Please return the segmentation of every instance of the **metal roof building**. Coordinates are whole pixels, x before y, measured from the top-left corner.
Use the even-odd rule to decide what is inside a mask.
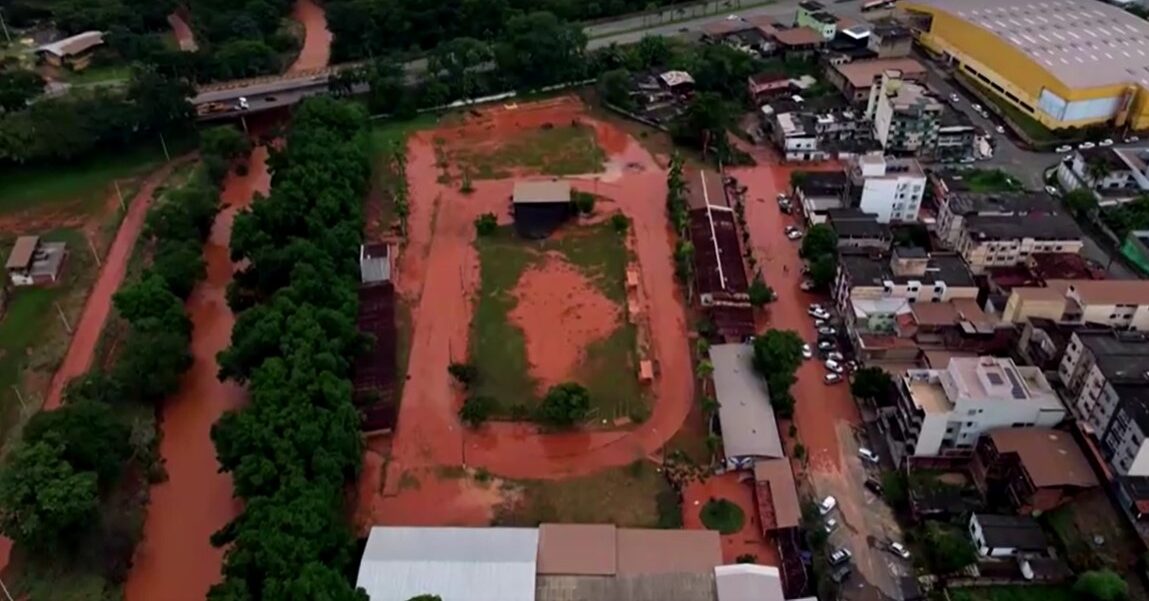
[[[536,559],[540,532],[533,528],[453,528],[373,527],[360,565],[356,585],[365,589],[371,601],[406,601],[415,596],[426,594],[438,595],[445,601],[534,601],[536,584]]]
[[[769,395],[765,382],[755,371],[752,365],[753,349],[747,344],[720,344],[711,347],[709,353],[713,368],[713,377],[727,467],[748,469],[753,467],[753,459],[784,457],[784,453]]]

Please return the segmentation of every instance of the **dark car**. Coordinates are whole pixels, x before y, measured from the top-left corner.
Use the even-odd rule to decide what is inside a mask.
[[[880,495],[883,493],[883,489],[881,485],[877,480],[870,478],[865,481],[864,485],[867,489],[876,494]]]

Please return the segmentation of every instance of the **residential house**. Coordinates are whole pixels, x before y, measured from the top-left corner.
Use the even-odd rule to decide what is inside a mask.
[[[869,127],[853,110],[835,110],[820,112],[801,111],[777,113],[772,105],[761,107],[767,134],[775,146],[783,155],[785,160],[791,162],[818,161],[849,156],[872,149],[874,145],[869,135]]]
[[[1020,324],[1032,317],[1042,317],[1063,323],[1090,324],[1127,330],[1149,331],[1149,281],[1143,280],[1047,280],[1044,287],[1019,287],[1013,289],[1003,311],[1002,320]]]
[[[847,175],[841,171],[814,171],[803,174],[800,180],[794,188],[794,193],[809,223],[820,223],[824,221],[826,211],[842,208],[845,195],[848,185]]]
[[[57,282],[67,251],[65,242],[45,242],[37,236],[21,236],[16,239],[6,263],[6,269],[10,282],[15,286],[47,285]]]
[[[943,103],[923,85],[904,80],[900,71],[888,68],[879,75],[870,90],[865,117],[873,123],[875,137],[881,144],[886,153],[899,155],[912,154],[933,155],[937,146],[938,132],[944,107]]]
[[[1050,543],[1040,525],[1034,518],[1026,516],[999,515],[980,513],[972,513],[968,525],[968,531],[979,556],[996,558],[1034,555],[1043,556],[1048,554]]]
[[[834,38],[838,28],[838,19],[833,15],[825,10],[821,3],[811,0],[805,0],[799,3],[796,14],[795,23],[796,27],[804,27],[818,32],[823,40],[830,40]]]
[[[1012,427],[1005,427],[988,431],[977,442],[970,471],[979,492],[993,504],[1008,506],[1023,515],[1049,511],[1071,500],[1076,496],[1097,486],[1098,481],[1083,451],[1070,433],[1045,427],[1017,424]]]
[[[903,80],[925,83],[927,70],[920,62],[910,58],[891,58],[849,62],[838,65],[827,65],[825,75],[828,82],[836,88],[852,103],[863,105],[868,102],[871,89],[878,77],[887,70],[899,71]]]
[[[880,153],[871,153],[851,159],[847,173],[850,179],[849,206],[854,206],[866,212],[875,214],[880,223],[916,221],[926,186],[926,176],[919,163],[912,159],[902,159],[884,156]]]
[[[977,129],[966,114],[946,106],[942,111],[937,131],[936,144],[931,157],[937,161],[948,161],[955,162],[973,156],[975,143],[977,136]]]
[[[1149,146],[1119,148],[1105,147],[1076,150],[1058,166],[1057,177],[1063,188],[1070,190],[1084,188],[1094,192],[1101,206],[1110,206],[1132,200],[1149,192]]]
[[[968,216],[963,221],[956,247],[975,274],[982,274],[991,268],[1025,264],[1031,254],[1051,252],[1080,253],[1083,246],[1083,234],[1080,227],[1071,216],[1060,214],[1034,213],[1027,215],[989,216],[984,215]]]
[[[45,44],[37,48],[35,52],[40,60],[51,66],[70,69],[74,71],[80,71],[85,69],[90,65],[92,56],[96,48],[104,44],[104,32],[98,31],[86,31],[51,43]]]
[[[1047,372],[1056,372],[1064,357],[1065,352],[1071,341],[1073,333],[1080,330],[1088,329],[1088,326],[1077,324],[1068,324],[1042,317],[1030,317],[1022,323],[1014,351],[1028,364],[1036,366]]]
[[[849,208],[833,209],[825,211],[826,222],[834,231],[837,236],[838,249],[843,252],[858,251],[884,254],[890,250],[893,240],[892,233],[888,225],[878,222],[876,214],[867,213],[859,209]]]
[[[913,39],[912,32],[893,19],[881,19],[874,23],[867,40],[867,47],[882,59],[907,57],[910,53]]]
[[[938,186],[939,178],[933,177],[938,208],[936,227],[936,233],[939,243],[946,248],[955,249],[959,247],[966,218],[978,216],[1017,216],[1053,214],[1058,213],[1058,204],[1047,193],[1038,191],[998,192],[968,192],[960,180],[956,180],[958,185],[942,183],[942,187],[947,191],[938,195]]]
[[[825,39],[819,31],[806,27],[796,27],[787,29],[779,29],[773,36],[778,53],[786,60],[797,60],[808,59],[814,56],[825,44]]]
[[[1053,427],[1064,419],[1066,410],[1039,368],[1017,366],[1011,359],[988,357],[953,357],[945,369],[912,369],[899,379],[896,406],[890,413],[886,429],[892,454],[898,459],[910,456],[969,455],[981,434],[1002,427]]]
[[[784,74],[762,73],[748,77],[747,91],[750,97],[755,104],[759,106],[777,97],[789,94],[792,89],[792,83],[790,77]]]

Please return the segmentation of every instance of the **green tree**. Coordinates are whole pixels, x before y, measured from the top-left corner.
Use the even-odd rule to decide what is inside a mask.
[[[42,93],[44,84],[43,78],[37,72],[17,69],[8,71],[0,71],[0,111],[15,111],[24,109],[31,100]]]
[[[66,404],[76,404],[89,401],[112,404],[124,401],[122,386],[118,380],[107,372],[101,369],[94,369],[69,381],[64,390],[63,396]]]
[[[474,225],[476,233],[479,237],[486,237],[492,235],[497,231],[498,225],[497,217],[492,213],[484,213],[474,220]]]
[[[851,384],[851,392],[855,397],[877,403],[883,406],[889,403],[885,402],[893,385],[893,380],[885,370],[874,366],[869,366],[858,369],[854,372]]]
[[[196,96],[191,84],[184,80],[167,77],[150,68],[135,68],[132,73],[128,86],[127,97],[135,109],[139,127],[145,132],[179,131],[189,129],[194,122],[195,112],[188,99]]]
[[[719,94],[702,92],[696,95],[684,113],[671,127],[672,136],[679,142],[706,152],[714,150],[720,158],[726,150],[727,143],[726,132],[733,120],[733,112]]]
[[[625,110],[630,111],[634,110],[636,104],[630,94],[631,82],[630,73],[625,69],[614,69],[603,73],[598,79],[598,89],[604,101]]]
[[[178,389],[183,373],[191,366],[192,360],[188,345],[189,340],[186,333],[150,326],[146,329],[134,331],[125,345],[123,353],[113,369],[113,375],[120,382],[126,399],[142,402],[157,402]]]
[[[564,427],[570,427],[586,419],[590,410],[590,395],[586,388],[579,384],[572,382],[567,382],[550,387],[539,408],[539,417],[542,422],[553,426]]]
[[[135,283],[124,287],[113,296],[113,303],[119,314],[136,328],[153,328],[175,333],[185,334],[190,331],[190,322],[184,311],[182,301],[169,290],[163,277],[157,274],[153,274]]]
[[[413,597],[407,601],[442,601],[441,596],[435,595],[426,594]]]
[[[929,521],[925,527],[926,557],[934,573],[941,575],[951,574],[960,570],[977,561],[977,552],[968,538],[963,532],[943,525],[937,522]]]
[[[584,66],[584,55],[587,39],[580,25],[568,23],[548,12],[533,12],[514,16],[507,20],[505,34],[500,37],[502,41],[496,45],[495,58],[500,69],[520,85],[534,87],[576,80],[583,76]]]
[[[772,288],[767,285],[759,272],[755,276],[751,282],[748,290],[749,302],[756,308],[761,308],[776,298],[775,294]]]
[[[38,412],[28,421],[23,434],[25,444],[33,445],[41,442],[60,447],[62,458],[77,472],[95,472],[102,487],[113,483],[119,476],[131,452],[129,441],[130,428],[117,417],[110,405],[92,401],[80,401],[64,405],[56,410]]]
[[[20,544],[32,549],[49,550],[65,544],[95,518],[98,504],[97,491],[97,475],[93,472],[76,471],[63,457],[65,450],[61,442],[42,441],[34,444],[22,444],[14,450],[0,474],[0,532]]]
[[[470,386],[477,382],[479,376],[477,367],[473,364],[469,363],[451,362],[448,367],[448,372],[456,381],[465,386]]]
[[[624,214],[620,213],[616,213],[611,216],[611,225],[616,232],[620,234],[625,234],[629,228],[630,224],[630,219]]]
[[[586,192],[577,191],[572,195],[574,196],[573,201],[579,212],[585,215],[589,215],[593,213],[596,200],[594,195]]]
[[[835,255],[837,252],[837,236],[835,231],[829,226],[825,224],[816,224],[808,229],[802,242],[800,253],[801,256],[808,259],[813,259],[825,255]]]
[[[280,62],[277,53],[263,41],[250,39],[239,39],[222,44],[214,54],[214,67],[213,74],[219,79],[239,79],[273,73],[280,69]]]
[[[802,360],[802,347],[804,343],[801,338],[795,331],[771,329],[755,338],[753,344],[753,365],[757,371],[765,376],[776,373],[794,373],[801,364]]]
[[[1109,569],[1085,571],[1078,578],[1073,588],[1074,592],[1084,598],[1093,601],[1122,601],[1128,597],[1128,585],[1120,575]]]
[[[837,259],[836,255],[828,254],[817,256],[811,263],[809,273],[812,282],[816,288],[824,290],[828,289],[833,283],[837,275]]]
[[[458,37],[439,44],[428,56],[428,72],[437,76],[445,76],[452,89],[452,94],[465,102],[476,96],[476,77],[479,67],[492,60],[493,54],[491,47],[485,42],[469,37]]]
[[[218,126],[203,130],[200,134],[200,145],[203,154],[217,156],[224,160],[229,161],[246,156],[251,152],[251,142],[240,130],[231,126]]]
[[[792,191],[795,191],[808,179],[809,173],[801,170],[795,170],[790,173],[789,178],[790,187]]]
[[[1096,197],[1093,192],[1088,189],[1083,187],[1072,190],[1064,195],[1064,202],[1067,208],[1079,219],[1085,219],[1092,215],[1098,208],[1098,203]]]
[[[489,419],[495,408],[495,402],[493,398],[482,395],[475,395],[467,398],[459,409],[458,414],[460,420],[468,426],[473,428],[477,427]]]
[[[202,246],[198,240],[182,241],[171,241],[163,240],[156,248],[150,273],[160,276],[170,292],[180,299],[186,299],[192,291],[196,283],[206,276],[206,263],[203,257]]]

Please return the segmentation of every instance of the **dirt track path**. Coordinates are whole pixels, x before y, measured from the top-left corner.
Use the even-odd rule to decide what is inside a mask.
[[[171,26],[178,45],[181,51],[188,52],[195,52],[198,48],[194,34],[188,22],[181,13],[182,9],[172,12],[168,17],[169,26]]]
[[[91,366],[98,341],[111,309],[111,299],[122,283],[132,251],[141,232],[156,188],[163,183],[176,165],[191,159],[187,156],[163,167],[146,178],[136,196],[132,199],[128,210],[105,257],[96,281],[86,301],[79,321],[73,324],[74,330],[66,355],[53,376],[43,410],[51,410],[59,407],[63,390],[70,380],[86,372]],[[71,249],[72,252],[86,252],[86,249]]]
[[[327,27],[324,9],[312,0],[297,0],[293,10],[293,18],[302,24],[305,29],[305,37],[303,45],[296,60],[287,71],[294,72],[320,69],[327,66],[329,61],[332,36]]]
[[[210,586],[218,581],[223,550],[212,547],[208,538],[239,512],[238,500],[234,499],[230,476],[219,472],[210,430],[222,413],[245,402],[245,391],[234,383],[218,381],[216,354],[228,345],[234,318],[226,303],[226,290],[234,271],[228,250],[232,221],[237,211],[251,203],[253,192],[268,192],[267,147],[257,147],[252,154],[248,176],[230,175],[223,190],[224,209],[218,216],[204,249],[208,277],[198,285],[185,305],[194,325],[191,347],[194,363],[183,379],[181,390],[165,402],[162,411],[162,440],[160,450],[170,479],[153,487],[144,529],[144,537],[136,551],[135,562],[125,587],[126,601],[198,601],[203,600]]]

